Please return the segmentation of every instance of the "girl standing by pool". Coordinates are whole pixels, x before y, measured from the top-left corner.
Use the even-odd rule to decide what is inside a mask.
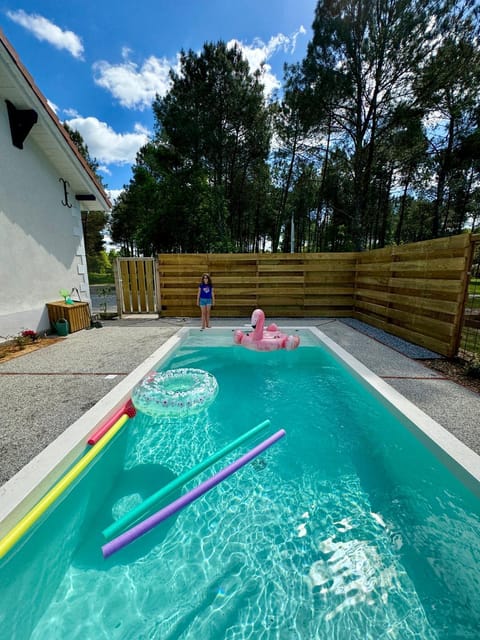
[[[197,301],[197,305],[200,306],[202,323],[201,329],[210,328],[210,309],[215,303],[215,297],[214,288],[209,274],[203,273],[201,282],[198,286]]]

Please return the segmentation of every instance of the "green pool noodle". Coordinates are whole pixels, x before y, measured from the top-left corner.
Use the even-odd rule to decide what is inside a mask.
[[[102,531],[102,535],[107,539],[117,534],[143,516],[151,508],[162,499],[192,479],[239,446],[262,431],[270,425],[270,420],[265,420],[195,466],[182,474],[118,519]]]

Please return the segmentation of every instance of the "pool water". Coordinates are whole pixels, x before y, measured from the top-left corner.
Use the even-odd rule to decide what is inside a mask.
[[[480,626],[480,502],[395,418],[323,348],[303,339],[301,348],[291,352],[257,353],[232,345],[216,347],[196,346],[193,338],[185,342],[160,368],[196,367],[212,373],[220,384],[217,399],[207,410],[189,418],[170,418],[157,424],[139,412],[107,448],[87,476],[75,486],[51,514],[0,564],[0,630],[8,640],[104,639],[160,640],[352,640],[409,639],[434,640],[477,639]],[[273,432],[284,428],[288,434],[262,455],[182,511],[105,561],[101,555],[102,530],[145,497],[267,418],[272,424],[268,432],[238,449],[190,482],[184,490],[194,487]]]

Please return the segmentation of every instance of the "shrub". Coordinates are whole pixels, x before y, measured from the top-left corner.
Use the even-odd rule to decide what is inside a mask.
[[[467,364],[465,371],[467,376],[480,379],[480,357],[475,354]]]

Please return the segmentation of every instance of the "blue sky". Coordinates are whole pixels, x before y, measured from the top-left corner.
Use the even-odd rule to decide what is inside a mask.
[[[18,2],[0,0],[0,25],[26,67],[62,122],[66,121],[81,133],[93,157],[99,162],[103,178],[113,199],[129,180],[137,149],[146,142],[153,129],[151,104],[156,93],[164,95],[169,88],[168,71],[176,66],[180,49],[200,52],[205,42],[238,42],[253,69],[265,62],[264,81],[267,93],[281,86],[284,62],[291,63],[303,59],[310,38],[316,0],[128,0],[65,0],[25,0]]]

